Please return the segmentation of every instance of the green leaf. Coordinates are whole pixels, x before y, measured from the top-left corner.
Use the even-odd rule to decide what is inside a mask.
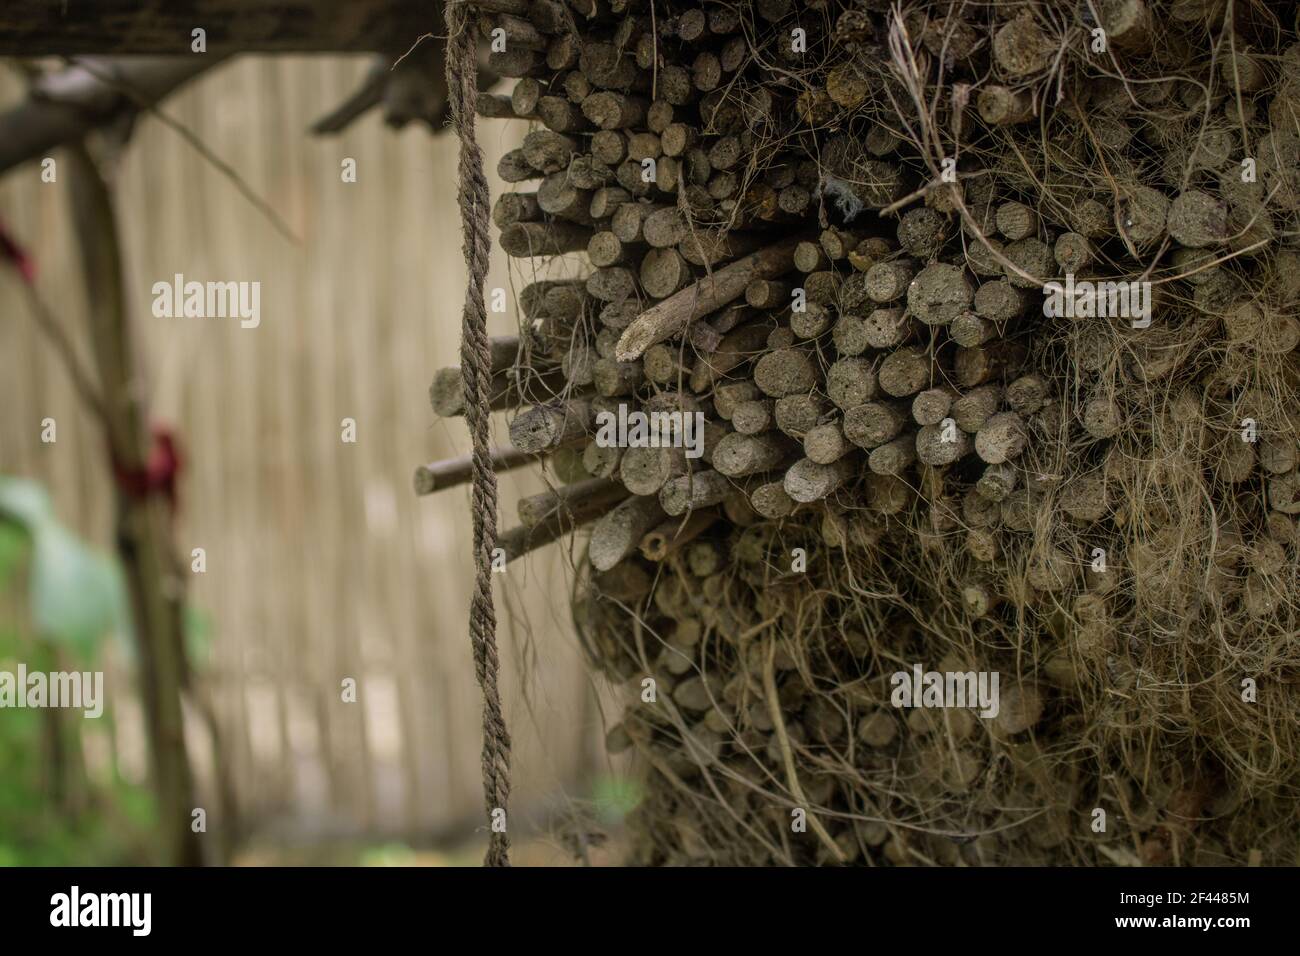
[[[53,521],[43,526],[35,537],[31,570],[31,609],[37,632],[47,639],[69,645],[86,654],[93,654],[102,639],[120,626],[124,616],[123,587],[116,565],[83,545],[71,532]]]
[[[36,631],[43,638],[70,646],[86,655],[93,654],[106,634],[125,628],[125,602],[123,585],[117,563],[94,551],[57,521],[48,492],[36,481],[0,475],[0,515],[9,522],[0,522],[0,529],[13,527],[10,521],[25,529],[31,539],[30,594],[31,613]],[[0,585],[4,580],[15,548],[8,535],[0,535]]]
[[[5,516],[18,523],[34,536],[39,527],[56,520],[49,495],[39,483],[30,480],[0,475],[0,514]]]

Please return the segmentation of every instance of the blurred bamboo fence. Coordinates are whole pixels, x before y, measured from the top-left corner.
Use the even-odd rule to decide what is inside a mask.
[[[413,127],[395,134],[371,114],[337,139],[309,138],[307,124],[342,101],[366,70],[358,58],[239,59],[218,69],[163,105],[164,111],[199,137],[282,216],[302,242],[286,241],[221,172],[156,117],[145,118],[112,167],[129,276],[127,284],[154,417],[177,424],[186,454],[178,537],[182,556],[204,547],[207,573],[192,575],[191,602],[212,619],[211,655],[203,674],[215,697],[241,816],[254,829],[286,836],[421,834],[478,822],[479,700],[465,627],[472,571],[467,494],[463,488],[418,501],[409,486],[414,465],[469,450],[464,427],[435,420],[425,395],[434,368],[457,363],[463,274],[455,192],[455,142]],[[574,793],[594,758],[599,718],[569,624],[563,554],[551,547],[506,575],[498,590],[509,719],[516,738],[516,804],[521,810],[556,792]],[[110,485],[97,425],[79,408],[69,380],[28,314],[13,275],[0,276],[0,471],[47,482],[63,520],[105,549],[110,548]],[[0,181],[0,216],[34,254],[41,293],[80,340],[84,306],[67,212],[66,182],[41,183],[39,165],[29,164]],[[178,274],[197,281],[260,281],[261,325],[244,330],[236,319],[155,318],[150,286]],[[111,749],[128,771],[143,775],[143,745],[132,727],[130,688],[112,681],[109,697],[121,724]],[[532,468],[503,477],[502,525],[513,524],[514,502],[544,485]],[[523,130],[493,123],[481,132],[490,169]],[[204,797],[212,796],[211,763],[198,720],[189,722]],[[358,680],[358,703],[343,704],[339,687],[346,676]],[[57,443],[41,444],[40,422],[56,419]],[[503,260],[496,260],[489,285],[511,285]],[[340,440],[344,418],[356,419],[356,444]],[[357,182],[342,182],[343,159],[356,159]],[[0,100],[15,100],[20,86],[6,75]],[[509,332],[516,318],[494,314],[494,332]]]

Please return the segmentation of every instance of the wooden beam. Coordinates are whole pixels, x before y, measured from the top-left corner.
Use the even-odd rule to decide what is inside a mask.
[[[441,4],[417,0],[143,0],[12,0],[0,6],[0,55],[30,57],[50,55],[115,54],[180,55],[199,57],[238,53],[405,52],[424,34],[437,33],[442,21]],[[207,53],[192,53],[193,30],[204,29]]]

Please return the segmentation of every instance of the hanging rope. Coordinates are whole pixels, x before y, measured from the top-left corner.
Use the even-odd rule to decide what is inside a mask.
[[[509,866],[509,842],[504,823],[510,789],[509,774],[510,738],[502,713],[499,693],[495,613],[492,592],[492,553],[496,546],[497,493],[489,443],[491,357],[487,332],[483,287],[489,267],[489,216],[490,194],[475,133],[475,103],[477,96],[477,62],[476,45],[463,0],[445,0],[447,30],[446,71],[452,122],[459,139],[459,196],[464,239],[464,253],[469,274],[463,313],[461,364],[465,390],[466,420],[473,440],[471,500],[476,578],[470,613],[470,632],[478,681],[484,698],[482,770],[485,801],[492,828],[485,866]]]

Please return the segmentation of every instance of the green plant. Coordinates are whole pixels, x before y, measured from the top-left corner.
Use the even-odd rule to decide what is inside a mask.
[[[121,779],[114,768],[108,779],[90,782],[82,763],[83,745],[81,720],[54,709],[8,709],[0,711],[0,860],[0,865],[53,865],[149,862],[148,835],[154,810],[149,791]],[[56,520],[47,492],[36,482],[0,476],[0,669],[9,669],[20,660],[32,671],[91,666],[103,656],[103,643],[110,634],[126,635],[128,628],[120,571],[114,560],[92,549]],[[102,719],[111,726],[111,713]]]

